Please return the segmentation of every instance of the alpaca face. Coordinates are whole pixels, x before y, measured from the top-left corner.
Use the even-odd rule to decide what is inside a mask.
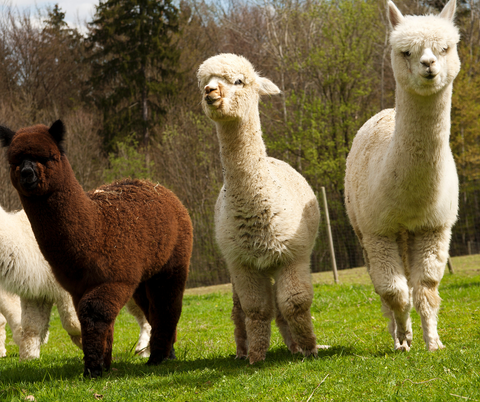
[[[247,118],[251,110],[258,107],[259,96],[265,94],[276,94],[281,91],[270,80],[260,77],[255,71],[250,62],[241,56],[230,54],[220,54],[205,61],[200,67],[197,74],[200,89],[202,93],[202,106],[207,116],[215,121],[226,121]]]
[[[240,74],[233,84],[223,77],[211,76],[204,88],[202,103],[203,108],[208,117],[215,121],[227,121],[247,116],[251,108],[252,104],[257,106],[259,97],[258,92],[247,87]]]
[[[12,183],[20,194],[28,197],[45,195],[55,191],[62,176],[62,174],[57,175],[56,172],[62,172],[58,167],[61,163],[61,159],[63,154],[63,149],[60,143],[63,138],[63,132],[60,140],[51,133],[58,134],[59,129],[63,130],[63,123],[60,128],[57,122],[50,128],[43,125],[39,125],[22,129],[15,133],[9,140],[2,137],[3,145],[9,146],[8,153],[8,159],[10,166],[10,175]]]
[[[456,47],[456,42],[442,38],[435,40],[411,41],[407,46],[404,42],[392,44],[392,64],[396,81],[405,90],[424,96],[432,95],[438,92],[448,85],[452,83],[460,69],[460,62]]]
[[[404,17],[391,1],[389,4],[389,20],[393,28],[390,38],[392,49],[392,65],[396,81],[406,91],[423,96],[428,96],[437,93],[453,82],[460,69],[460,62],[457,51],[457,44],[460,38],[458,30],[453,23],[455,8],[455,0],[451,0],[439,16],[410,16]]]

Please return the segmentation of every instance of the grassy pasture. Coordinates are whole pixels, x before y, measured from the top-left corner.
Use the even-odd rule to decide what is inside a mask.
[[[7,344],[8,357],[0,359],[0,401],[7,401],[152,401],[444,401],[480,401],[480,255],[453,258],[455,274],[446,273],[439,290],[443,299],[439,320],[439,334],[447,349],[432,353],[425,351],[419,316],[413,311],[414,341],[410,353],[394,352],[392,340],[386,329],[387,320],[381,316],[379,299],[374,291],[364,268],[339,272],[341,285],[334,285],[331,273],[314,274],[315,295],[312,310],[318,343],[331,345],[331,349],[319,351],[318,359],[305,359],[300,355],[292,356],[285,347],[277,330],[273,324],[271,345],[265,362],[250,366],[246,361],[234,359],[233,325],[230,320],[231,298],[228,285],[188,290],[184,300],[184,308],[178,331],[177,360],[165,362],[156,368],[144,365],[146,360],[132,355],[139,329],[132,317],[122,310],[116,324],[113,368],[100,379],[92,380],[82,378],[83,364],[81,351],[75,348],[61,327],[57,311],[53,312],[49,343],[42,347],[42,356],[40,360],[18,363],[18,347],[11,342]]]

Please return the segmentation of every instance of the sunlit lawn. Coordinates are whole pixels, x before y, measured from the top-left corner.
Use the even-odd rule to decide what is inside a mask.
[[[15,401],[35,400],[46,401],[253,401],[480,401],[480,256],[453,258],[455,274],[446,273],[439,290],[443,300],[439,318],[439,334],[447,349],[432,353],[425,351],[418,314],[413,313],[414,342],[409,353],[394,352],[392,340],[386,329],[386,321],[380,311],[380,302],[364,269],[340,271],[341,284],[334,286],[331,273],[315,274],[315,297],[312,310],[318,343],[331,345],[331,349],[320,351],[317,359],[305,359],[300,355],[292,356],[285,347],[277,330],[273,327],[271,345],[266,361],[252,366],[245,361],[234,359],[233,325],[230,319],[231,296],[226,287],[188,290],[185,296],[183,314],[179,324],[176,361],[167,361],[156,367],[145,366],[145,359],[132,356],[138,331],[134,318],[122,311],[115,326],[114,360],[112,370],[97,380],[84,380],[82,354],[71,342],[61,327],[57,311],[53,314],[49,343],[42,348],[42,356],[40,360],[18,363],[18,347],[11,342],[7,345],[8,357],[0,359],[0,400]]]

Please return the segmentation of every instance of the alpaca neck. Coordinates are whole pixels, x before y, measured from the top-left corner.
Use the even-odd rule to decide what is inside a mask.
[[[225,122],[216,122],[217,132],[220,145],[220,151],[222,164],[224,171],[224,181],[228,189],[235,188],[243,191],[243,187],[252,185],[250,179],[252,176],[259,177],[266,171],[262,168],[266,163],[267,155],[265,145],[262,138],[262,134],[258,108],[254,108],[246,118]]]
[[[423,162],[427,164],[431,163],[432,159],[437,159],[439,155],[444,151],[449,151],[450,119],[452,83],[438,93],[430,96],[420,96],[416,94],[412,94],[397,86],[396,97],[395,132],[391,147],[397,152],[400,150],[409,154],[410,157],[418,156],[419,162]]]

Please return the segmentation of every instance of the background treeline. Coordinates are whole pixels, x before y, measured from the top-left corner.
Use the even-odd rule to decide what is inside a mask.
[[[195,238],[189,286],[197,286],[229,282],[229,276],[215,243],[213,223],[214,204],[223,181],[215,128],[202,112],[195,71],[203,60],[222,51],[241,54],[248,58],[260,73],[272,79],[283,91],[281,96],[262,99],[261,111],[264,136],[270,155],[286,161],[304,175],[317,193],[322,207],[321,186],[326,187],[338,268],[362,266],[361,251],[347,219],[343,202],[343,183],[346,157],[355,133],[368,118],[382,109],[394,106],[394,80],[391,69],[384,0],[337,0],[323,1],[267,0],[263,1],[189,0],[179,2],[148,0],[111,0],[101,2],[93,19],[81,30],[66,25],[64,12],[57,6],[30,13],[4,3],[0,20],[0,123],[14,129],[40,123],[49,125],[59,117],[65,122],[68,134],[66,148],[77,177],[86,190],[124,176],[149,178],[171,188],[188,208],[194,224]],[[454,84],[451,145],[456,159],[461,184],[460,217],[454,229],[451,256],[477,252],[480,219],[480,2],[460,0],[457,21],[463,36],[459,47],[462,69]],[[0,204],[9,210],[22,207],[8,177],[8,167],[2,151],[0,163]],[[395,2],[406,15],[437,12],[445,5],[443,0],[420,1],[400,0]],[[312,261],[313,271],[331,269],[323,219]]]

